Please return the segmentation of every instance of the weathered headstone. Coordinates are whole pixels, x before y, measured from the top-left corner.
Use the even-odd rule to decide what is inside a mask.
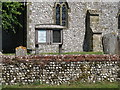
[[[110,33],[105,35],[104,35],[102,39],[103,41],[103,50],[105,54],[118,54],[119,48],[118,40],[118,36],[114,33]]]
[[[27,55],[27,51],[26,47],[20,46],[18,47],[16,47],[16,56],[23,56]]]

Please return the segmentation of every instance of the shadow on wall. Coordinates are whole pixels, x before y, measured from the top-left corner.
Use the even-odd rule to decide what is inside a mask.
[[[118,51],[117,51],[120,56],[120,35],[117,36],[117,41]]]
[[[117,32],[119,32],[118,39],[118,43],[119,51],[118,52],[120,56],[120,13],[118,16],[118,27],[119,31]],[[119,12],[120,12],[120,11],[119,10]]]
[[[93,51],[93,32],[90,26],[90,15],[89,11],[87,11],[85,21],[85,35],[83,45],[83,51],[89,52],[87,51]]]

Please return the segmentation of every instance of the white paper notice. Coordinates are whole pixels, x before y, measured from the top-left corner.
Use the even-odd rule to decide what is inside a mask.
[[[38,31],[38,43],[46,43],[46,32],[47,31],[42,30]]]

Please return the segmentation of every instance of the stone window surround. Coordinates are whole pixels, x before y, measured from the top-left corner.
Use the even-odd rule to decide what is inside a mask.
[[[56,8],[58,4],[60,7],[60,25],[62,25],[62,7],[65,6],[67,10],[66,13],[66,23],[65,27],[68,28],[68,14],[69,8],[67,2],[59,3],[61,2],[56,2],[53,8],[54,10],[54,21],[56,25]]]

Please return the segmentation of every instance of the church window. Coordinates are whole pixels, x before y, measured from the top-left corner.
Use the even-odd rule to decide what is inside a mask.
[[[59,2],[58,4],[58,1],[55,5],[55,15],[56,19],[55,20],[55,24],[65,26],[67,27],[68,23],[68,6],[67,2]]]

